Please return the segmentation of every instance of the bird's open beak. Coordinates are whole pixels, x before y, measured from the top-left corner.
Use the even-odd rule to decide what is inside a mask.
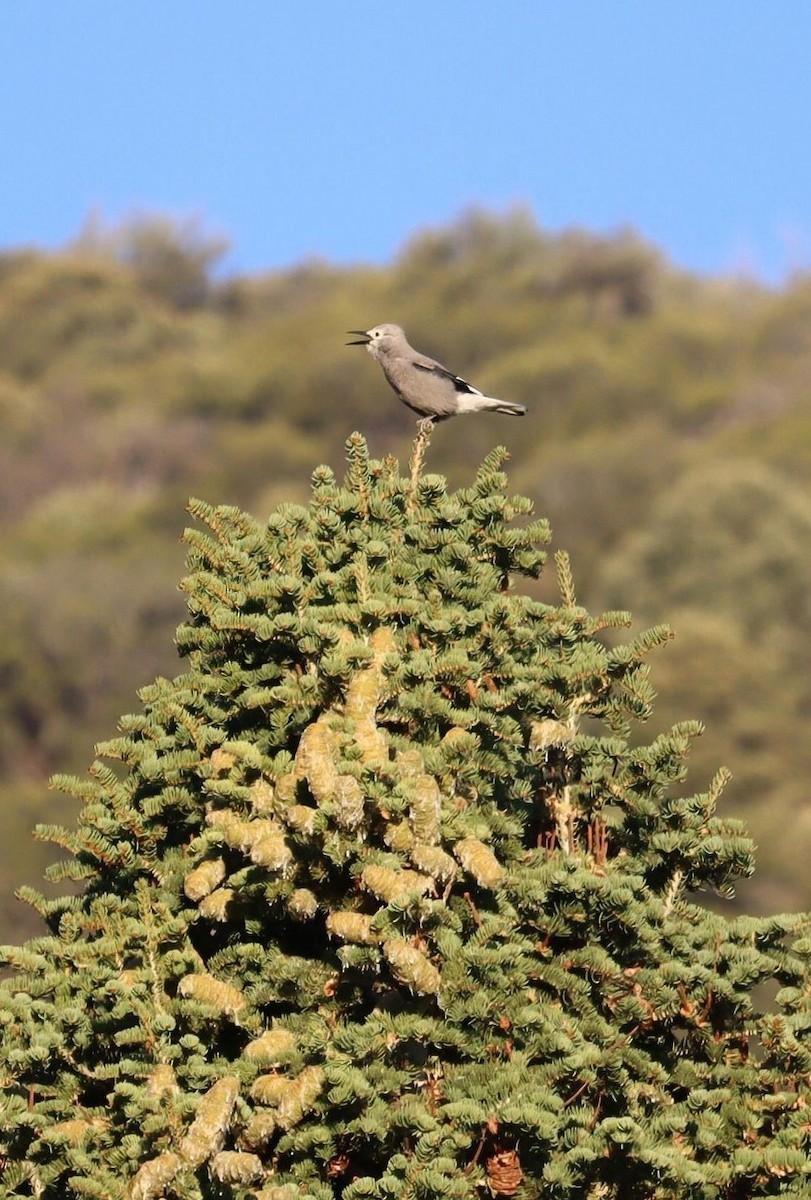
[[[353,341],[345,343],[347,345],[359,345],[366,346],[371,340],[368,333],[362,330],[352,330],[347,332],[357,336],[360,340]]]

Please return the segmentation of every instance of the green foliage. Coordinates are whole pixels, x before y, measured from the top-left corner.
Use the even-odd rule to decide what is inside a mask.
[[[14,975],[1,986],[3,1096],[1,1197],[124,1200],[312,1200],[508,1196],[551,1199],[714,1200],[808,1195],[811,991],[807,916],[725,919],[688,900],[699,889],[725,893],[752,870],[751,845],[739,823],[715,815],[724,772],[702,794],[684,793],[685,755],[700,725],[683,721],[641,746],[628,733],[652,708],[645,656],[670,635],[658,626],[619,646],[605,644],[626,614],[592,615],[577,602],[568,556],[557,554],[559,602],[547,603],[515,587],[541,574],[547,530],[527,499],[506,493],[501,451],[490,453],[470,483],[453,492],[438,474],[402,478],[395,459],[370,460],[364,440],[353,434],[343,484],[324,466],[314,472],[309,506],[283,503],[263,525],[236,508],[193,502],[192,512],[206,528],[189,530],[188,618],[177,632],[187,671],[142,689],[143,710],[124,718],[87,777],[55,780],[83,804],[78,826],[38,831],[70,853],[49,875],[72,889],[52,900],[26,889],[48,932],[3,953]],[[772,1011],[759,1011],[753,991],[766,982],[780,987]]]
[[[758,866],[766,866],[769,880],[759,888],[758,902],[765,911],[791,901],[791,880],[804,874],[807,855],[803,834],[811,749],[801,717],[811,706],[811,569],[804,549],[811,540],[811,507],[802,488],[758,464],[737,462],[705,466],[691,472],[653,508],[646,528],[628,534],[607,561],[597,590],[609,603],[628,602],[644,621],[665,606],[679,633],[673,652],[659,665],[659,682],[670,703],[688,704],[714,731],[713,744],[698,748],[698,766],[706,771],[719,751],[728,762],[746,764],[747,787],[737,805],[764,827]],[[789,842],[773,833],[791,827],[800,834]]]
[[[811,649],[806,632],[811,626],[811,563],[797,549],[811,543],[811,511],[805,490],[755,463],[704,466],[690,473],[656,507],[646,530],[630,534],[604,577],[607,592],[620,593],[623,579],[632,578],[640,596],[651,594],[654,587],[674,605],[710,609],[715,605],[740,626],[751,643],[764,642],[786,667],[800,655],[805,676],[811,666]]]
[[[107,227],[97,214],[92,215],[83,228],[75,245],[82,254],[121,262],[132,268],[139,285],[146,293],[182,310],[199,307],[210,301],[214,288],[211,276],[212,270],[229,248],[228,240],[206,234],[198,218],[179,220],[136,213],[118,227]]]

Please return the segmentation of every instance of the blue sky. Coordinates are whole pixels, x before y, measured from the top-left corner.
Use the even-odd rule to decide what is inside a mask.
[[[0,104],[0,246],[59,245],[75,234],[92,208],[113,221],[136,209],[202,217],[209,230],[230,236],[234,268],[252,270],[285,265],[315,254],[339,262],[388,260],[419,227],[446,223],[472,204],[502,210],[515,203],[530,205],[541,225],[554,229],[576,224],[600,231],[630,224],[660,245],[680,265],[703,271],[747,270],[770,279],[811,263],[811,4],[806,0],[501,0],[433,0],[276,3],[272,0],[9,0],[0,9]]]

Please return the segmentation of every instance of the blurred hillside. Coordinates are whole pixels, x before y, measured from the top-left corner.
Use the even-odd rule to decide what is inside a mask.
[[[503,441],[512,453],[511,480],[552,520],[556,544],[570,550],[583,604],[633,609],[637,624],[668,620],[678,635],[653,663],[659,703],[645,738],[675,720],[699,716],[709,728],[695,750],[689,786],[699,791],[722,761],[734,770],[723,811],[746,819],[760,847],[758,876],[740,895],[749,910],[811,905],[806,859],[811,851],[811,743],[804,726],[811,712],[811,281],[802,276],[777,292],[743,279],[700,279],[675,270],[635,235],[545,234],[520,210],[501,220],[479,213],[416,237],[390,266],[341,268],[310,261],[288,271],[218,282],[215,268],[225,248],[194,225],[147,218],[113,230],[91,223],[64,254],[19,251],[0,256],[0,799],[4,816],[0,852],[0,940],[17,939],[34,926],[25,908],[9,897],[14,885],[36,881],[53,852],[27,836],[34,820],[71,820],[66,801],[45,788],[50,771],[86,769],[94,742],[111,735],[118,715],[137,706],[136,687],[179,669],[172,634],[181,616],[183,506],[189,493],[264,513],[279,502],[305,498],[311,469],[322,460],[340,469],[344,438],[358,427],[377,453],[407,457],[415,426],[367,355],[344,347],[344,331],[391,319],[405,325],[411,340],[490,392],[530,407],[522,423],[494,416],[460,420],[435,430],[427,467],[459,485],[492,445]]]

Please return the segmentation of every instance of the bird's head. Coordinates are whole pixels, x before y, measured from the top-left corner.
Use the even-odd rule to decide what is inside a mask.
[[[389,323],[384,323],[365,331],[361,330],[347,331],[356,336],[357,340],[345,344],[348,345],[358,345],[365,346],[372,356],[376,358],[391,352],[401,345],[407,345],[404,332],[400,326]]]

